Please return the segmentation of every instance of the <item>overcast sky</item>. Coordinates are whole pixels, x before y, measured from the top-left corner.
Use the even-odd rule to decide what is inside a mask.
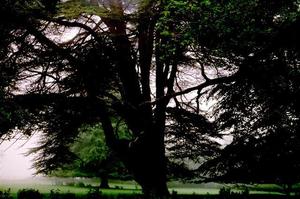
[[[9,180],[22,179],[32,177],[35,171],[31,169],[32,165],[31,159],[34,157],[30,156],[24,156],[24,153],[28,152],[28,149],[36,145],[37,140],[37,136],[33,136],[28,142],[26,140],[22,140],[18,141],[12,145],[11,144],[15,141],[13,140],[9,142],[7,141],[0,145],[0,179],[5,179]]]

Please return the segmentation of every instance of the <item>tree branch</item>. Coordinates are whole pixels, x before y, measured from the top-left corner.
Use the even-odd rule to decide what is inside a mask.
[[[196,90],[201,90],[209,86],[220,84],[229,83],[233,82],[237,79],[238,75],[237,73],[233,75],[228,77],[222,77],[214,79],[210,79],[207,81],[203,83],[193,87],[188,88],[184,90],[177,92],[171,93],[159,98],[152,102],[144,102],[144,103],[140,105],[142,105],[145,103],[149,103],[153,105],[158,103],[161,101],[170,99],[175,97],[178,96],[186,94]]]
[[[79,60],[75,58],[75,57],[71,55],[70,51],[59,46],[54,42],[47,37],[41,32],[34,27],[30,25],[28,25],[27,28],[30,34],[32,34],[40,43],[45,45],[54,50],[59,54],[66,58],[69,62],[75,65],[78,65]]]
[[[58,18],[56,19],[45,19],[48,21],[56,23],[64,26],[71,27],[76,27],[81,28],[88,32],[88,33],[94,37],[97,42],[102,43],[102,42],[99,36],[96,31],[95,31],[97,27],[99,27],[98,22],[95,27],[96,28],[92,28],[85,24],[80,23],[76,21],[71,21],[63,20]]]

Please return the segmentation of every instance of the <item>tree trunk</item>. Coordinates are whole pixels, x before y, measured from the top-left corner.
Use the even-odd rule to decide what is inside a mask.
[[[116,144],[111,145],[120,156],[127,167],[132,173],[135,179],[141,186],[146,198],[166,198],[169,194],[167,187],[166,167],[164,137],[164,123],[165,121],[164,112],[159,112],[163,114],[158,120],[154,118],[151,105],[144,102],[151,101],[150,82],[150,71],[153,52],[154,24],[149,22],[153,19],[150,15],[144,16],[139,27],[139,44],[140,62],[139,67],[141,70],[141,82],[139,79],[139,74],[135,67],[137,63],[132,54],[132,44],[126,32],[126,21],[123,17],[124,10],[119,6],[114,6],[117,18],[101,18],[108,27],[112,36],[112,40],[116,49],[116,53],[119,76],[122,83],[120,88],[122,96],[123,105],[129,110],[125,111],[119,111],[136,139],[134,141],[122,140],[118,140]],[[113,135],[113,131],[110,126],[108,129]],[[161,89],[162,91],[165,85],[160,85]],[[121,5],[121,3],[113,3],[116,5]],[[115,2],[122,2],[118,0]]]
[[[108,176],[106,172],[104,172],[100,174],[100,188],[109,189],[110,188],[108,182]]]
[[[146,149],[146,148],[140,150],[134,160],[130,163],[135,165],[132,168],[132,172],[136,181],[141,185],[144,194],[146,198],[164,198],[168,196],[169,192],[167,188],[167,182],[165,168],[165,161],[162,160],[162,154],[160,154],[160,158],[154,156],[157,154],[156,150],[153,146],[152,152],[150,148]]]
[[[166,166],[166,161],[164,143],[161,139],[156,136],[160,134],[156,131],[146,131],[143,135],[134,141],[129,144],[129,147],[128,167],[131,171],[135,179],[141,186],[144,194],[146,198],[165,198],[169,196],[169,192],[167,187]]]
[[[161,128],[156,128],[153,124],[139,136],[135,140],[130,142],[129,140],[123,139],[119,140],[115,138],[113,128],[108,114],[103,106],[101,117],[102,128],[103,128],[106,138],[107,143],[118,155],[124,163],[128,169],[133,175],[136,182],[140,184],[142,188],[146,198],[165,198],[169,196],[169,193],[167,188],[166,165],[165,155],[164,136],[164,128],[160,127]]]

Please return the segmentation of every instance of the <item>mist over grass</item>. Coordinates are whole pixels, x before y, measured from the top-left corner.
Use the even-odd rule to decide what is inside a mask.
[[[26,189],[33,189],[38,191],[43,194],[48,194],[52,191],[56,191],[60,193],[73,193],[77,195],[83,195],[87,194],[91,190],[95,189],[100,184],[99,179],[95,178],[68,178],[46,177],[42,177],[38,176],[38,177],[24,179],[22,180],[10,180],[0,181],[0,190],[5,190],[10,189],[13,194],[16,194],[19,190]],[[239,186],[235,184],[204,183],[200,184],[188,183],[183,183],[179,181],[170,181],[168,185],[170,193],[174,193],[186,195],[208,195],[218,195],[221,188],[224,187],[230,188],[233,192],[241,192],[244,185]],[[141,194],[142,192],[140,186],[136,182],[132,181],[110,180],[109,183],[111,189],[101,189],[101,193],[105,195],[113,195],[126,194],[124,195]],[[247,185],[249,188],[251,194],[268,195],[283,195],[280,189],[277,185],[264,185]]]
[[[28,179],[33,177],[35,173],[35,169],[32,168],[32,162],[33,156],[29,155],[27,156],[24,154],[28,153],[29,149],[35,147],[37,143],[39,138],[39,134],[35,134],[30,138],[17,134],[15,138],[8,141],[5,141],[0,144],[0,182],[6,180],[13,180],[11,181]]]

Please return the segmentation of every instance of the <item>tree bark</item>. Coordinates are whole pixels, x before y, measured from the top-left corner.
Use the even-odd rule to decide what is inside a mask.
[[[106,172],[102,172],[100,175],[100,188],[110,189],[108,188],[110,188],[109,185],[108,180],[108,176]]]
[[[130,151],[130,162],[129,168],[131,168],[133,174],[135,179],[141,186],[146,198],[164,198],[169,196],[169,192],[167,188],[166,167],[165,154],[164,145],[156,136],[158,133],[154,131],[150,132],[149,130],[149,135],[146,131],[144,136],[134,142],[130,144],[129,153]]]

